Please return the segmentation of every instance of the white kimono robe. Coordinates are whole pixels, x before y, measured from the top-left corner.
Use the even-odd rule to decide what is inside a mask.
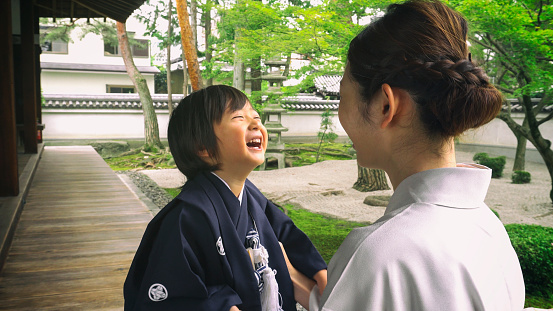
[[[446,310],[450,311],[483,310],[523,310],[525,295],[523,276],[518,259],[503,225],[484,202],[491,176],[491,169],[477,165],[461,165],[455,168],[443,168],[424,171],[406,178],[395,191],[383,217],[370,226],[352,230],[329,263],[328,272],[328,284],[322,296],[317,298],[318,288],[311,291],[310,310],[338,311],[359,310]]]

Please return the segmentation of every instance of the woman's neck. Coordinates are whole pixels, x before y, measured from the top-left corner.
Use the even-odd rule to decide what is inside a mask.
[[[412,175],[422,171],[439,168],[452,167],[456,166],[455,148],[454,148],[453,139],[451,142],[445,143],[438,150],[435,148],[428,148],[428,146],[420,146],[408,150],[404,149],[403,152],[399,152],[391,156],[385,171],[387,172],[394,189],[396,189],[403,180]]]

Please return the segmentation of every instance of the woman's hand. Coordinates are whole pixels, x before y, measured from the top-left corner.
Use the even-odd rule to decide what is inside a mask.
[[[239,307],[233,306],[232,306],[229,311],[239,311],[241,310],[237,308]]]
[[[322,295],[323,292],[327,284],[327,269],[323,269],[325,270],[321,270],[314,275],[313,277],[317,283],[320,295]]]

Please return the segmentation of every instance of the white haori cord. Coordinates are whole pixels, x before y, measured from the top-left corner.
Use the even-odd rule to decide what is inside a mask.
[[[263,276],[264,286],[261,295],[261,302],[263,311],[279,311],[283,310],[280,304],[280,296],[278,286],[276,279],[276,271],[270,268],[268,264],[268,259],[269,255],[266,249],[262,244],[258,249],[254,249],[248,248],[247,250],[250,255],[252,259],[253,264],[259,264],[266,267],[258,273]]]

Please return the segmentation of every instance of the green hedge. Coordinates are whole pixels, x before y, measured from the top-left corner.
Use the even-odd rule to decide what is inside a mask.
[[[517,224],[509,224],[505,226],[513,246],[520,262],[524,278],[527,294],[548,298],[553,298],[553,228],[535,225]]]
[[[503,174],[503,170],[505,166],[506,162],[506,157],[504,156],[494,157],[496,158],[489,157],[487,153],[478,153],[474,155],[473,160],[480,164],[492,169],[492,177],[495,178],[500,178]]]
[[[530,183],[531,181],[531,175],[529,172],[525,171],[521,171],[517,170],[518,171],[514,171],[511,177],[512,178],[512,182],[516,184],[521,184]]]

